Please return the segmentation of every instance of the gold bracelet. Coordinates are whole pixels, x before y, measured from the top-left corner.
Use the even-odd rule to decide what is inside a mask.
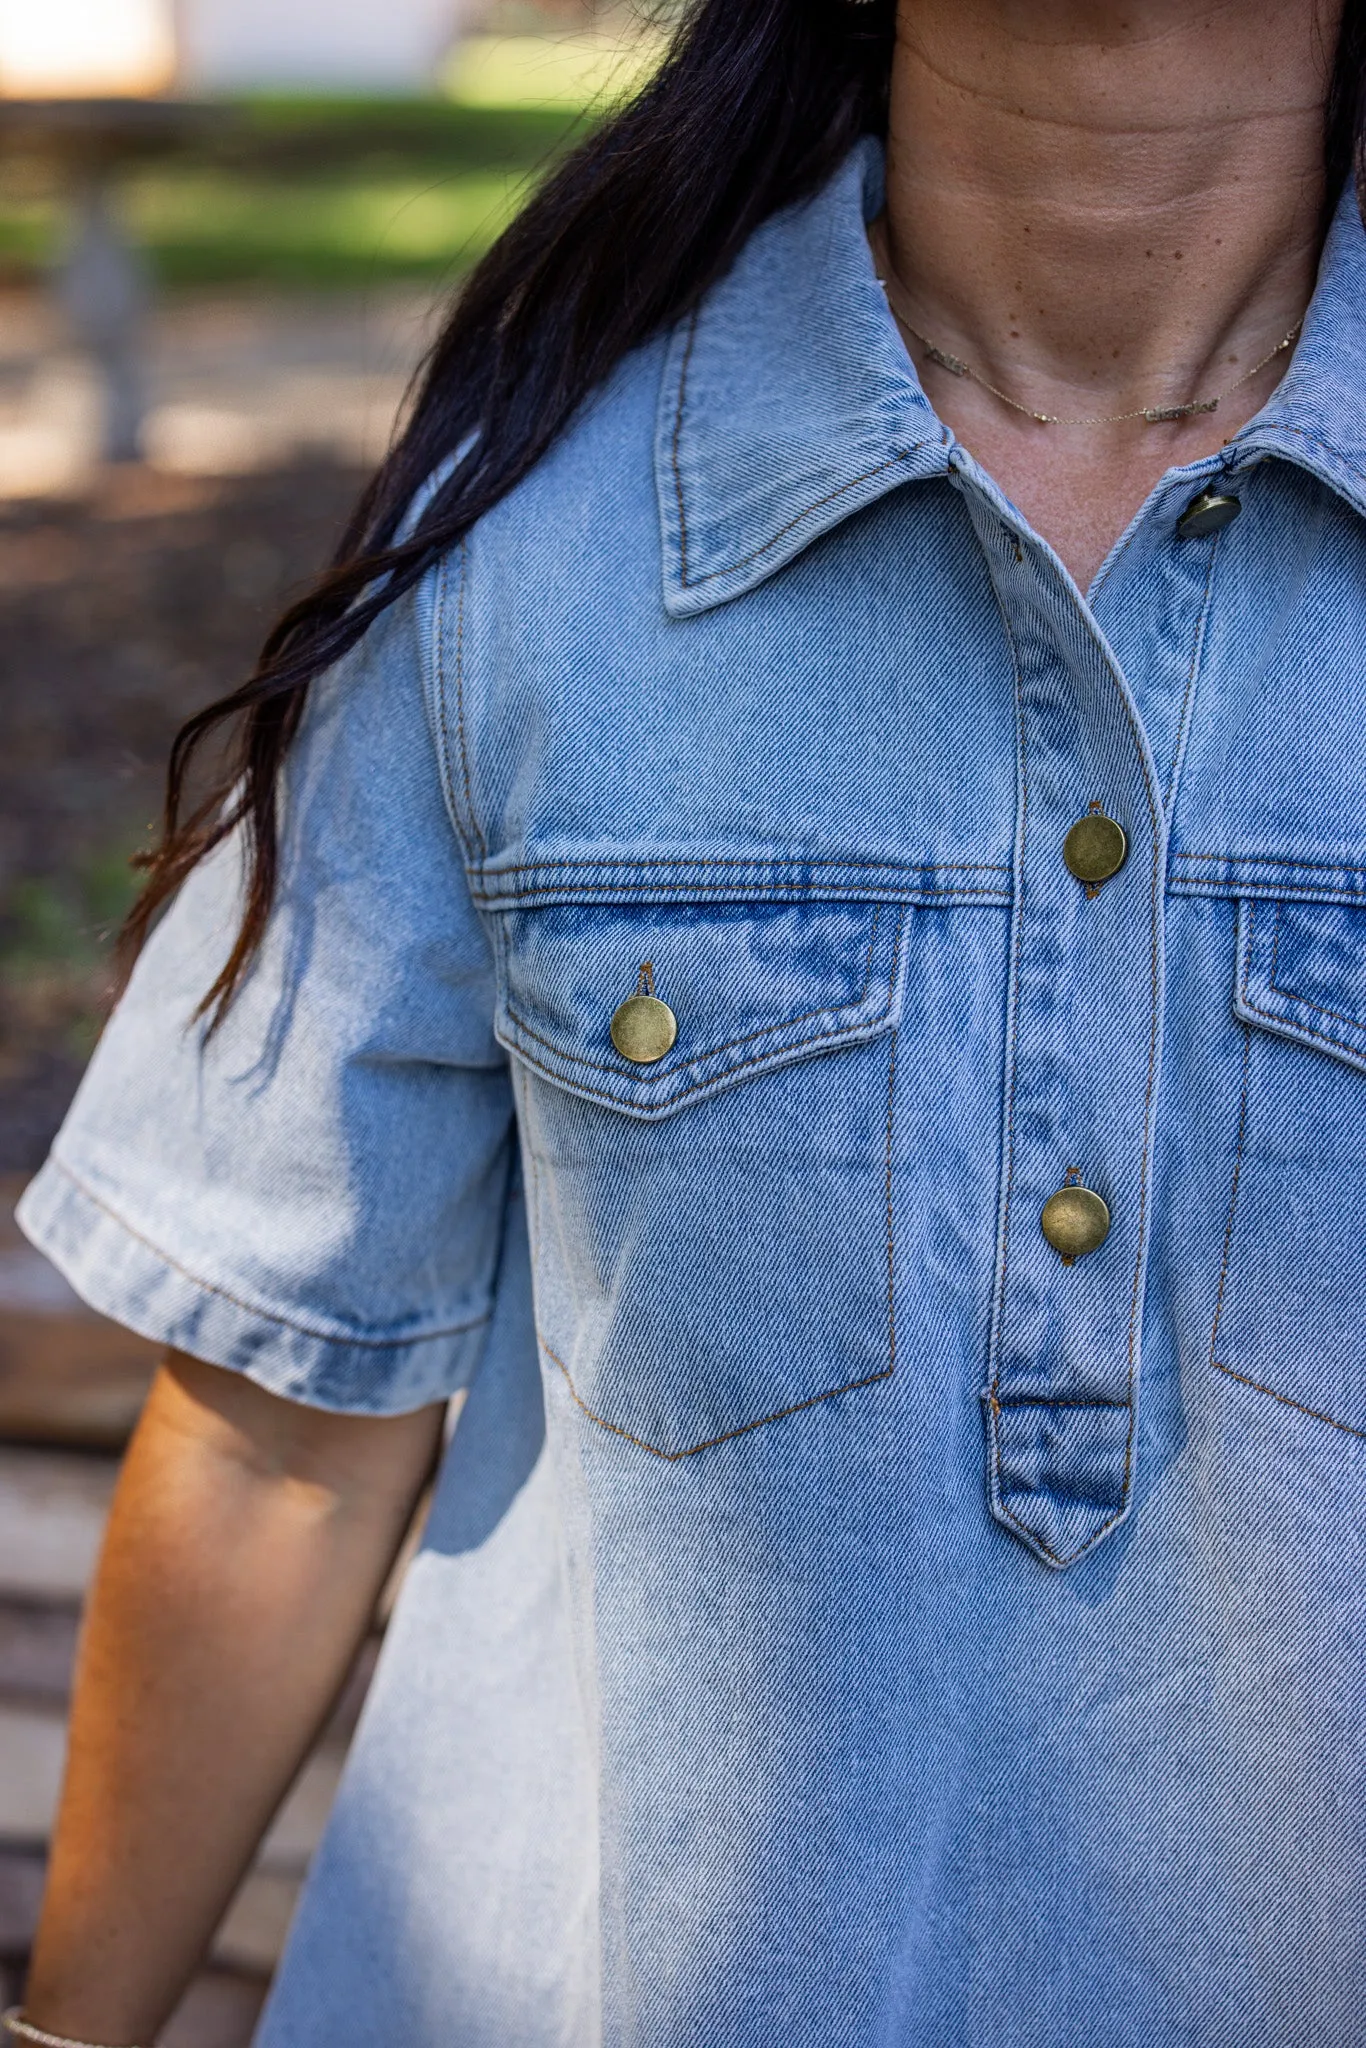
[[[22,2007],[13,2006],[0,2015],[0,2025],[12,2037],[36,2044],[36,2048],[102,2048],[102,2044],[90,2043],[51,2033],[36,2026],[26,2018]]]

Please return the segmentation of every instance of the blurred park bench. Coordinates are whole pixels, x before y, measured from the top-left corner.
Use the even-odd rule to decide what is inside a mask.
[[[522,190],[565,142],[573,119],[562,110],[462,108],[445,101],[254,100],[233,105],[118,98],[0,100],[0,273],[12,282],[53,280],[73,333],[99,370],[103,392],[102,447],[107,461],[138,460],[151,387],[145,333],[155,283],[245,283],[316,287],[415,276],[455,276],[479,256],[509,217]]]

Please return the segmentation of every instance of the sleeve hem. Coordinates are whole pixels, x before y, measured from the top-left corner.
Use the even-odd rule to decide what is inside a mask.
[[[22,1196],[16,1215],[21,1228],[90,1307],[143,1337],[244,1375],[268,1391],[309,1406],[360,1414],[399,1414],[448,1399],[471,1381],[482,1353],[490,1312],[457,1326],[390,1339],[326,1334],[245,1302],[190,1273],[101,1202],[52,1157]]]

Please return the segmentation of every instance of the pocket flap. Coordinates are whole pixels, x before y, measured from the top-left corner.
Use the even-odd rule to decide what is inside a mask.
[[[1366,1071],[1366,908],[1338,903],[1247,899],[1239,905],[1238,956],[1235,1009],[1242,1020],[1315,1047]]]
[[[704,905],[569,905],[514,911],[499,916],[502,976],[497,1036],[529,1065],[576,1093],[640,1118],[658,1118],[756,1072],[876,1036],[896,1023],[904,908],[851,902]],[[635,992],[647,963],[654,992],[676,1014],[678,1035],[668,1053],[649,1064],[632,1064],[612,1044],[611,1021],[618,1006]]]

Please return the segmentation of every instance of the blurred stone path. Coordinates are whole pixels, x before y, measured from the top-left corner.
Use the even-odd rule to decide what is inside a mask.
[[[146,357],[151,405],[145,448],[153,468],[179,475],[223,476],[326,459],[348,466],[371,462],[383,451],[408,380],[431,332],[437,299],[432,289],[386,286],[367,293],[290,294],[226,290],[164,294],[151,315]],[[47,295],[31,290],[0,291],[0,499],[82,492],[95,472],[99,393],[89,365],[71,346],[58,310]]]

